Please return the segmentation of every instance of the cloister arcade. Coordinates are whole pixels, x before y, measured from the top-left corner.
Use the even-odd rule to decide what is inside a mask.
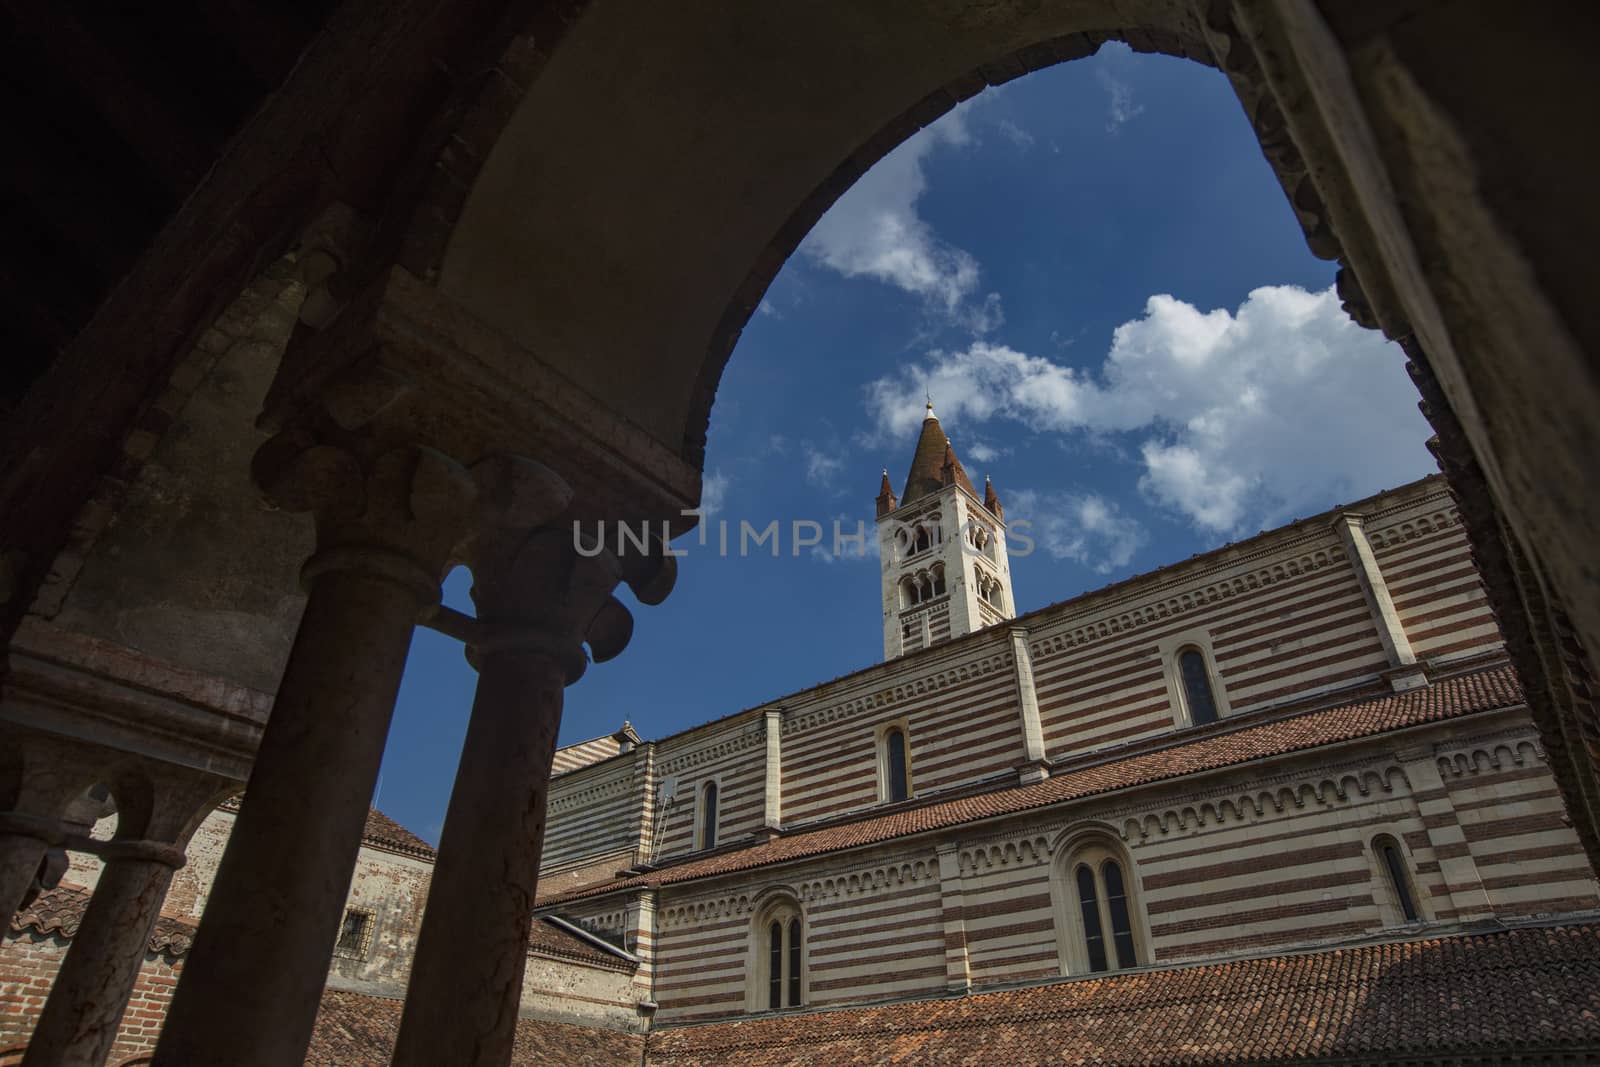
[[[706,434],[722,369],[769,281],[823,211],[884,153],[967,97],[1043,66],[1089,55],[1110,39],[1220,67],[1231,81],[1316,255],[1340,261],[1340,291],[1353,318],[1401,342],[1572,817],[1592,860],[1600,857],[1600,739],[1587,663],[1600,649],[1600,500],[1589,473],[1600,445],[1600,330],[1586,250],[1600,235],[1600,212],[1588,191],[1597,116],[1586,13],[1563,6],[1429,3],[1377,8],[1302,0],[1010,0],[772,5],[348,0],[306,33],[294,64],[204,169],[176,212],[8,412],[0,446],[0,602],[8,651],[0,692],[0,897],[14,910],[64,847],[96,853],[107,866],[24,1062],[102,1063],[170,875],[204,812],[247,784],[245,799],[154,1061],[160,1066],[300,1064],[314,1019],[413,627],[433,626],[467,643],[480,676],[395,1053],[395,1064],[508,1063],[563,688],[587,667],[622,653],[633,624],[615,589],[658,604],[676,579],[659,537],[645,554],[579,556],[570,521],[648,522],[666,538],[684,532],[699,498]],[[120,825],[112,841],[89,840],[73,807],[98,783],[115,799]],[[475,619],[439,607],[439,582],[459,562],[473,569]],[[175,409],[199,404],[195,438],[168,437]]]

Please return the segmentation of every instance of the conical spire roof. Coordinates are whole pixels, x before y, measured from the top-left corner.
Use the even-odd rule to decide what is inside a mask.
[[[955,454],[934,412],[930,400],[910,470],[900,502],[902,506],[922,497],[936,493],[947,484],[959,484],[976,498],[976,490]],[[946,469],[948,465],[950,482],[946,482]]]

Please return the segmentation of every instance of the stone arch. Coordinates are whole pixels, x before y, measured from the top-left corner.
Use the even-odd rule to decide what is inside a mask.
[[[554,48],[516,38],[504,72],[466,107],[458,136],[438,162],[454,179],[428,194],[404,243],[406,268],[600,398],[624,409],[650,398],[648,433],[698,467],[716,384],[741,330],[777,271],[825,210],[879,158],[966,98],[1042,67],[1094,54],[1107,40],[1217,66],[1212,40],[1224,40],[1186,5],[1153,0],[1016,6],[970,10],[953,4],[878,10],[868,18],[884,32],[862,33],[860,11],[844,25],[842,9],[812,9],[800,24],[737,8],[695,13],[646,5],[588,5],[567,20]],[[1281,117],[1250,100],[1245,106],[1271,163],[1295,162]],[[1285,184],[1300,219],[1319,232],[1316,197],[1298,174]],[[831,80],[810,76],[831,63],[845,64],[851,75]],[[616,293],[627,293],[630,315],[613,315]],[[610,293],[603,310],[584,294]],[[549,323],[549,308],[561,308],[561,326]],[[1317,251],[1336,254],[1337,246],[1324,239]],[[1240,59],[1235,79],[1254,64]],[[768,121],[746,122],[755,109]]]

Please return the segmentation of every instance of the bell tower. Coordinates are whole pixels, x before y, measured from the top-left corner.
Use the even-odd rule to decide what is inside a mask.
[[[970,481],[941,426],[930,399],[903,493],[897,501],[886,469],[883,474],[876,509],[882,580],[885,660],[959,637],[1016,616],[1007,557],[1003,507],[987,478],[982,498]]]

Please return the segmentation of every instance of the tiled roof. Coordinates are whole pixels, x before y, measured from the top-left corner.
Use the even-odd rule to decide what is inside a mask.
[[[325,991],[305,1063],[308,1067],[383,1067],[390,1062],[403,1007],[402,1001],[330,989]],[[641,1061],[643,1036],[595,1028],[519,1018],[512,1067],[638,1067]]]
[[[369,807],[362,840],[398,851],[431,858],[436,854],[434,848],[425,841],[374,807]]]
[[[363,830],[363,842],[396,851],[433,859],[435,853],[434,847],[374,807],[369,807]],[[244,795],[238,794],[222,802],[219,806],[220,810],[238,814]]]
[[[1600,1051],[1600,926],[1577,925],[1436,938],[1120,975],[948,999],[753,1019],[656,1031],[649,1039],[648,1063],[718,1067],[988,1064],[1115,1064],[1124,1067],[1288,1063],[1336,1057],[1343,1063],[1384,1063],[1397,1054],[1432,1063],[1470,1055],[1478,1062],[1546,1062],[1520,1056],[1542,1051]]]
[[[668,867],[645,875],[605,882],[539,900],[540,905],[634,887],[682,882],[880,842],[902,836],[1020,812],[1072,800],[1473,713],[1523,703],[1522,692],[1510,667],[1497,667],[1436,682],[1429,686],[1235,730],[1225,721],[1196,733],[1195,740],[1058,773],[1043,782],[924,805],[834,826],[780,837],[773,841]]]
[[[615,970],[633,970],[637,965],[614,952],[609,952],[571,933],[546,919],[536,919],[532,925],[529,941],[531,949],[541,953]]]
[[[10,930],[15,933],[30,931],[46,935],[56,935],[68,941],[75,936],[92,895],[90,891],[76,886],[63,885],[41,893],[28,907],[14,914],[9,922]],[[192,943],[196,927],[181,920],[162,915],[158,917],[148,943],[149,951],[170,956],[181,956],[187,953]]]

